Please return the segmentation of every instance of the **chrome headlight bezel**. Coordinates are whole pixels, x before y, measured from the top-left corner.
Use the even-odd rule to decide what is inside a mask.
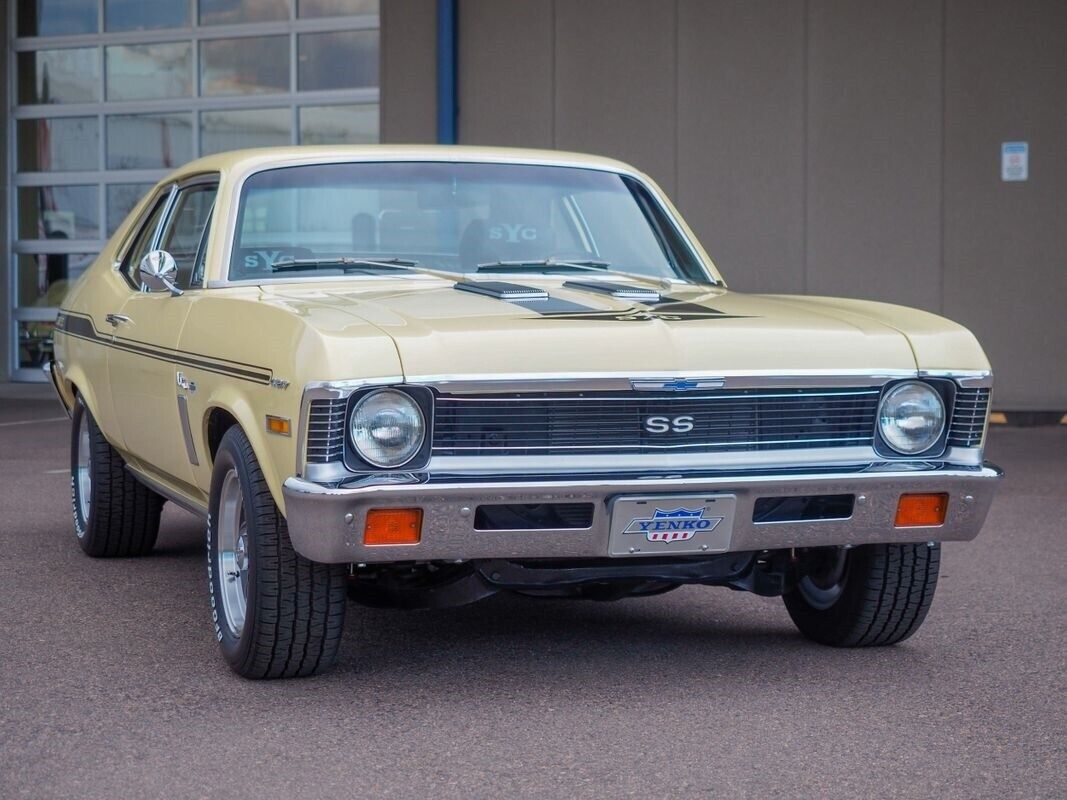
[[[954,384],[950,381],[929,381],[912,379],[887,384],[884,388],[877,408],[876,423],[876,449],[881,455],[896,458],[937,457],[945,451],[950,424],[950,410],[953,406]],[[930,408],[937,411],[939,418],[937,425],[911,448],[905,447],[899,437],[894,436],[886,423],[894,418],[890,404],[904,402],[902,396],[917,390],[924,393],[926,398],[932,401]]]
[[[430,447],[432,411],[432,397],[425,398],[403,388],[392,386],[384,386],[357,393],[351,397],[345,423],[346,437],[345,460],[347,467],[353,471],[410,469],[424,466],[428,459]],[[392,399],[397,407],[401,407],[417,421],[419,436],[394,459],[382,458],[380,453],[369,452],[361,446],[357,426],[360,410],[374,400]]]

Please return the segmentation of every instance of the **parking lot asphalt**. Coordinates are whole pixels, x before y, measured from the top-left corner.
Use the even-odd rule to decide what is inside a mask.
[[[350,606],[343,654],[337,669],[317,679],[255,683],[236,678],[218,656],[209,621],[202,524],[168,505],[157,551],[142,560],[90,560],[76,545],[69,511],[69,425],[51,400],[0,400],[0,798],[367,797],[506,797],[1067,798],[1067,490],[1067,429],[994,429],[987,455],[1009,472],[985,530],[975,542],[945,545],[941,578],[931,615],[915,637],[892,649],[835,650],[808,643],[796,633],[780,600],[691,586],[662,596],[609,603],[496,597],[461,609],[400,613]]]

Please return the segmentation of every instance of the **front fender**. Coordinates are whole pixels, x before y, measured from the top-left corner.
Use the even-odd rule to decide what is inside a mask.
[[[249,440],[262,473],[274,500],[284,516],[285,510],[282,484],[289,475],[295,462],[295,435],[283,436],[266,432],[265,412],[256,409],[268,408],[271,415],[287,418],[291,421],[290,430],[295,433],[298,420],[300,399],[298,393],[290,389],[280,390],[267,387],[254,387],[246,390],[233,385],[221,384],[201,400],[198,452],[202,454],[197,472],[198,484],[206,500],[209,495],[213,460],[210,448],[210,421],[214,412],[219,409],[230,415],[241,428]],[[291,395],[296,402],[288,402],[290,398],[281,395]]]

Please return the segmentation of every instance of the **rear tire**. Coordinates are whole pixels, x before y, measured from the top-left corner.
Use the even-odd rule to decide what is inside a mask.
[[[938,579],[941,544],[878,544],[862,546],[848,551],[827,549],[823,566],[802,577],[796,586],[782,597],[789,614],[802,634],[813,641],[832,646],[857,647],[893,645],[909,637],[920,627],[930,609]]]
[[[164,499],[140,482],[127,470],[124,459],[106,440],[83,401],[79,397],[73,411],[71,462],[72,503],[75,531],[79,543],[85,553],[93,557],[125,557],[146,555],[152,550],[157,538]]]
[[[277,508],[246,434],[236,425],[226,430],[216,456],[212,480],[207,535],[209,586],[215,632],[224,658],[233,670],[243,677],[255,679],[310,676],[327,670],[337,658],[346,607],[347,565],[314,563],[297,554],[292,547],[285,520]]]

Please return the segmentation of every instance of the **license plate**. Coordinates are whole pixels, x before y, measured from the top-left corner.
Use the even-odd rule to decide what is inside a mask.
[[[729,550],[737,496],[721,494],[709,495],[690,495],[626,496],[616,497],[611,504],[611,523],[609,539],[609,556],[654,556],[724,552]]]

